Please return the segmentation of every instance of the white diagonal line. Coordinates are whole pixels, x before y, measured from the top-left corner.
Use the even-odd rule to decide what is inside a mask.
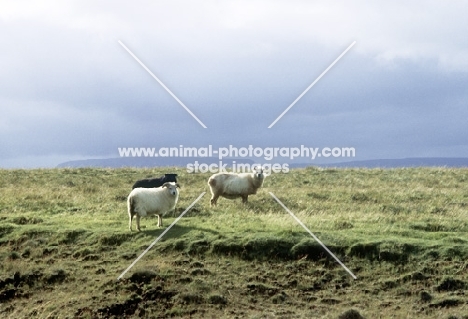
[[[175,220],[174,221],[168,228],[161,233],[159,237],[157,237],[139,257],[117,278],[117,281],[121,279],[141,258],[162,238],[185,214],[185,213],[189,211],[193,205],[197,202],[204,196],[206,192],[203,192],[188,208]]]
[[[322,242],[304,225],[287,207],[271,192],[268,193],[288,212],[305,230],[323,247],[340,265],[355,279],[357,279],[357,277],[339,260]]]
[[[340,60],[355,44],[357,42],[355,41],[332,63],[325,71],[323,71],[320,75],[299,97],[294,100],[294,102],[286,108],[276,120],[270,124],[269,128],[273,127],[276,123],[278,121],[297,103],[310,89]]]
[[[175,96],[171,90],[150,71],[132,52],[119,40],[118,39],[118,43],[136,60],[153,78],[171,95],[188,113],[204,128],[207,128],[202,121],[198,119],[198,118],[187,106]]]

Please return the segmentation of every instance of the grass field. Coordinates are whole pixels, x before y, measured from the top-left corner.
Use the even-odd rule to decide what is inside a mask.
[[[219,199],[216,209],[209,206],[208,174],[187,174],[183,168],[164,169],[72,169],[0,170],[0,318],[87,318],[132,317],[155,318],[177,317],[184,318],[438,318],[468,318],[468,169],[427,168],[409,169],[299,169],[266,177],[263,188],[244,205],[238,200]],[[208,192],[120,281],[115,280],[165,228],[156,228],[158,218],[142,218],[142,232],[129,232],[126,199],[136,179],[159,175],[169,171],[178,173],[182,188],[175,214],[163,218],[166,227],[203,192]],[[267,192],[272,192],[358,277],[355,281]]]

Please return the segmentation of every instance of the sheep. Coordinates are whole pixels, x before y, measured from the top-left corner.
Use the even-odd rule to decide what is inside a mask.
[[[132,189],[139,188],[148,188],[161,187],[164,183],[169,182],[173,182],[177,183],[177,174],[165,174],[165,175],[158,178],[146,179],[138,180],[132,187]]]
[[[135,188],[130,193],[127,200],[127,204],[129,219],[129,228],[132,232],[132,221],[134,216],[136,215],[136,226],[138,231],[140,231],[140,218],[156,214],[158,217],[158,227],[162,227],[163,225],[161,216],[165,213],[174,209],[179,197],[179,192],[177,188],[181,188],[178,184],[173,182],[167,182],[158,188]]]
[[[260,167],[254,169],[253,173],[218,173],[211,176],[208,181],[212,195],[210,202],[210,206],[216,206],[219,195],[228,199],[233,199],[241,197],[243,203],[247,203],[248,195],[257,194],[257,189],[262,186],[264,179],[263,169]]]

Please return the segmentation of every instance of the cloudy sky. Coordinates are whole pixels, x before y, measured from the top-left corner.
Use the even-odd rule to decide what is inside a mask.
[[[466,1],[315,1],[170,1],[20,1],[0,3],[0,167],[53,167],[62,162],[77,159],[119,157],[118,147],[142,147],[215,146],[266,146],[355,147],[356,160],[415,157],[468,157],[468,21],[466,17]],[[203,129],[120,44],[119,39],[208,127]],[[357,43],[271,128],[267,128],[353,41]]]

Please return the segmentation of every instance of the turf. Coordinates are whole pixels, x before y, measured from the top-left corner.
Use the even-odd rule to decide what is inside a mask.
[[[208,174],[187,174],[183,168],[149,169],[68,169],[0,170],[0,317],[5,318],[87,318],[132,317],[155,318],[177,317],[208,318],[435,318],[468,318],[468,298],[465,291],[468,286],[468,170],[441,168],[384,169],[299,169],[266,177],[263,188],[243,206],[240,200],[220,199],[216,208],[209,207]],[[142,232],[129,232],[126,199],[136,179],[162,175],[168,171],[177,173],[182,187],[176,211],[164,217],[164,228],[157,228],[157,218],[142,218]],[[208,192],[120,281],[115,280],[202,192]],[[355,281],[268,193],[276,196],[358,277]]]

